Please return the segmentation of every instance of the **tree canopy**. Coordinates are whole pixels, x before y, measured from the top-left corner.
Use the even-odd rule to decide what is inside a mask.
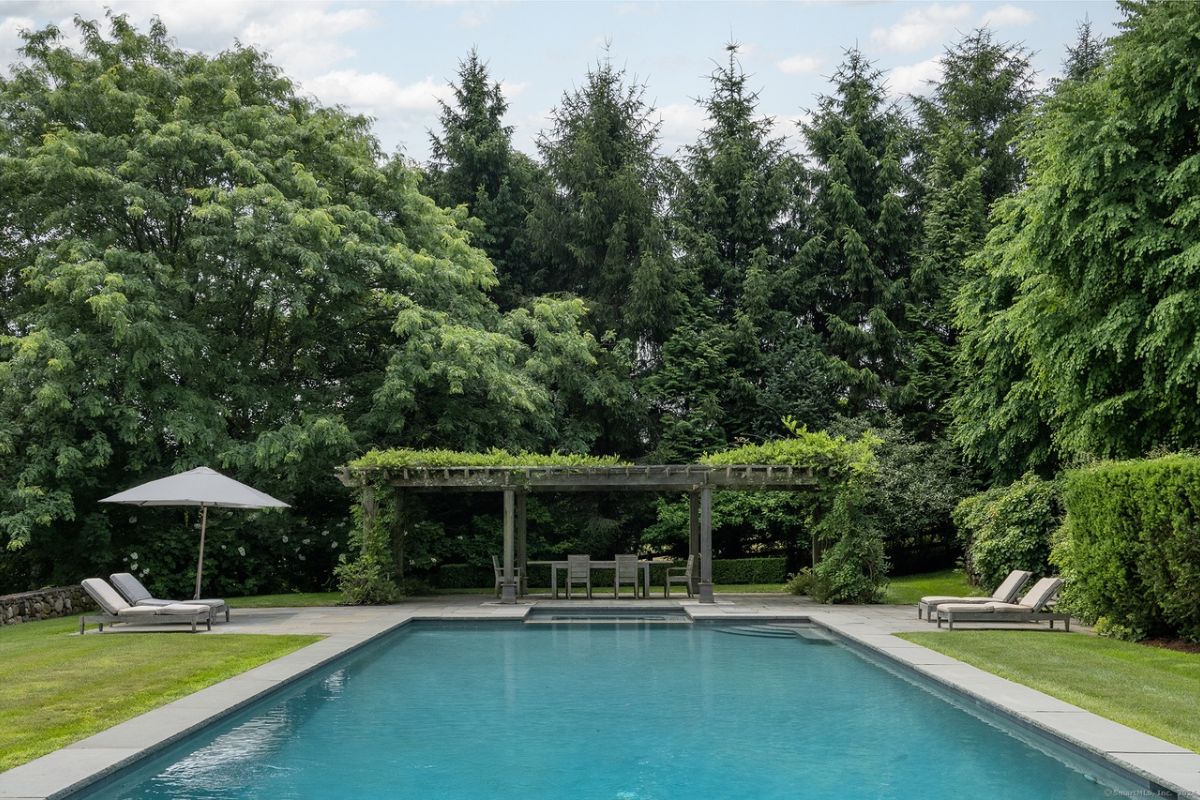
[[[969,451],[1010,475],[1051,464],[1056,452],[1073,456],[1137,456],[1158,447],[1193,447],[1197,442],[1198,351],[1196,261],[1198,249],[1198,121],[1195,109],[1200,83],[1193,66],[1200,55],[1200,16],[1187,4],[1127,5],[1129,15],[1106,63],[1094,68],[1089,80],[1065,81],[1046,102],[1021,150],[1030,164],[1025,188],[997,205],[996,223],[974,261],[980,277],[961,299],[961,320],[983,370],[964,390],[958,406],[962,442]]]
[[[868,438],[871,464],[830,506],[751,498],[720,501],[727,553],[787,555],[794,569],[827,554],[804,579],[825,596],[867,599],[877,594],[885,563],[953,562],[951,511],[963,495],[1098,457],[1133,457],[1200,445],[1199,196],[1200,15],[1190,3],[1127,2],[1120,34],[1104,42],[1085,20],[1063,55],[1063,74],[1040,82],[1027,49],[984,28],[965,32],[941,54],[942,74],[916,97],[897,98],[865,52],[849,49],[792,141],[767,115],[732,43],[712,65],[696,139],[665,154],[651,91],[604,52],[561,97],[530,155],[515,147],[503,80],[476,49],[464,55],[441,109],[427,165],[383,154],[367,120],[308,98],[261,52],[234,44],[216,55],[180,49],[159,20],[141,32],[120,15],[27,33],[21,61],[0,82],[0,475],[0,591],[136,566],[163,592],[187,573],[190,547],[159,511],[99,508],[97,499],[137,482],[207,463],[293,503],[287,513],[218,517],[210,534],[226,590],[326,587],[351,527],[333,467],[356,460],[588,463],[600,452],[633,463],[780,457],[833,442],[842,457]],[[682,548],[677,503],[581,496],[530,500],[531,542],[547,549]],[[383,558],[349,577],[385,586],[388,567],[432,576],[445,560],[487,564],[495,512],[471,498],[453,506],[428,502],[399,563]]]
[[[120,16],[110,16],[107,34],[94,23],[76,20],[84,50],[72,53],[53,27],[27,36],[25,64],[0,83],[0,217],[4,222],[3,335],[0,339],[0,472],[13,478],[0,489],[0,525],[7,547],[46,545],[42,569],[73,567],[49,558],[51,552],[106,553],[112,539],[135,540],[137,532],[115,527],[94,501],[127,482],[209,462],[294,501],[299,515],[322,517],[331,467],[368,443],[588,449],[599,431],[567,410],[614,401],[595,372],[598,344],[585,329],[583,302],[542,297],[504,315],[487,296],[497,283],[494,267],[449,214],[420,192],[417,174],[397,160],[384,160],[365,120],[313,104],[255,50],[238,47],[212,57],[177,49],[159,22],[143,35]]]

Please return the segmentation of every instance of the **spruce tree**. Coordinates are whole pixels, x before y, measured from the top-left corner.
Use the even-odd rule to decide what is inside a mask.
[[[909,288],[908,329],[901,401],[897,407],[906,428],[924,439],[939,435],[951,420],[947,405],[957,380],[969,380],[973,367],[970,358],[962,353],[963,375],[954,366],[959,335],[951,304],[967,278],[966,258],[977,249],[987,229],[987,212],[991,202],[1017,189],[1025,169],[1015,143],[1024,115],[1033,99],[1032,72],[1027,51],[1020,46],[996,41],[987,29],[979,29],[947,49],[942,59],[944,73],[929,98],[915,99],[921,121],[922,152],[917,161],[923,173],[923,226],[921,247]]]
[[[1077,34],[1075,42],[1067,47],[1067,56],[1063,62],[1063,80],[1085,80],[1092,76],[1103,62],[1107,48],[1107,40],[1095,34],[1090,19],[1086,18],[1077,25]]]
[[[1020,45],[996,41],[989,29],[983,28],[974,31],[946,50],[942,58],[943,75],[935,85],[931,97],[915,100],[926,137],[935,140],[945,125],[960,127],[965,135],[967,149],[982,166],[981,186],[985,203],[989,205],[998,198],[1012,193],[1020,186],[1024,172],[1024,164],[1016,148],[1016,139],[1021,130],[1023,116],[1035,97],[1030,53]]]
[[[806,286],[799,297],[817,299],[810,313],[837,383],[843,410],[851,415],[881,411],[892,398],[901,364],[904,286],[910,269],[912,244],[918,228],[912,202],[914,185],[904,166],[911,136],[904,121],[894,106],[887,102],[880,74],[858,50],[850,50],[833,78],[833,93],[819,98],[817,113],[804,129],[809,152],[813,214],[810,243],[798,253],[797,269]]]
[[[523,227],[531,205],[530,192],[541,176],[533,161],[512,148],[512,127],[502,123],[508,106],[499,83],[490,78],[486,64],[473,48],[459,66],[458,83],[451,83],[453,103],[441,102],[440,135],[430,133],[431,153],[426,190],[443,207],[465,206],[468,214],[477,221],[473,243],[485,251],[496,267],[500,283],[496,294],[502,306],[513,307],[538,291],[536,272]]]
[[[644,98],[645,88],[605,59],[589,71],[581,88],[566,93],[552,114],[552,128],[539,136],[538,146],[551,182],[538,193],[527,225],[538,255],[545,263],[544,286],[549,291],[572,293],[586,299],[592,323],[598,333],[612,331],[632,341],[661,342],[672,325],[676,307],[670,267],[670,255],[660,215],[664,181],[657,151],[659,126]]]
[[[675,333],[664,352],[662,370],[676,369],[669,357],[692,349],[700,328],[709,339],[723,342],[725,359],[691,359],[690,369],[697,393],[716,391],[713,407],[720,410],[718,428],[731,437],[761,437],[777,432],[780,418],[790,414],[807,423],[817,423],[806,397],[824,386],[804,387],[785,398],[781,392],[767,402],[777,352],[785,351],[795,358],[796,339],[804,336],[786,307],[781,290],[781,273],[795,251],[800,168],[781,137],[773,135],[774,121],[759,114],[759,103],[737,58],[737,45],[729,44],[725,63],[719,63],[711,74],[711,95],[699,101],[708,120],[696,144],[686,148],[672,207],[673,232],[688,293],[689,324]],[[709,407],[695,398],[682,402],[676,393],[651,397],[660,410],[665,446],[680,438],[671,433],[673,426],[695,431],[694,408]],[[706,378],[695,373],[701,364],[721,371]],[[816,343],[810,335],[803,343],[812,351]]]

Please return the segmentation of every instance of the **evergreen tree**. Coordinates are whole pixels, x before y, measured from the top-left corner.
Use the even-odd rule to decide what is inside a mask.
[[[911,267],[912,243],[918,227],[912,204],[914,185],[904,166],[911,136],[901,115],[887,102],[879,74],[858,50],[850,50],[833,78],[833,94],[820,97],[817,112],[804,129],[809,151],[813,215],[810,241],[797,255],[793,297],[801,304],[817,303],[796,310],[799,319],[811,316],[829,360],[844,411],[851,415],[881,411],[892,398],[901,364],[904,287]]]
[[[1076,41],[1068,47],[1068,53],[1063,62],[1063,80],[1085,80],[1093,75],[1103,62],[1107,49],[1107,41],[1094,33],[1090,20],[1086,18],[1078,24]]]
[[[967,278],[967,257],[976,250],[986,232],[988,206],[998,198],[1016,190],[1025,170],[1014,141],[1033,96],[1029,54],[1020,46],[996,42],[987,28],[972,32],[946,51],[942,60],[944,72],[929,99],[917,98],[924,146],[918,164],[922,170],[924,199],[922,243],[909,290],[908,331],[901,402],[897,406],[906,428],[925,439],[938,435],[951,421],[947,405],[957,380],[969,380],[974,364],[964,356],[960,362],[966,372],[959,376],[954,365],[958,335],[951,304]]]
[[[948,405],[956,383],[954,361],[959,333],[952,305],[964,282],[966,259],[978,249],[986,232],[986,212],[982,188],[982,165],[972,156],[967,135],[962,126],[946,122],[933,144],[933,151],[924,190],[927,201],[922,220],[922,245],[915,261],[909,291],[907,351],[897,406],[906,429],[925,439],[934,438],[948,427],[951,419]]]
[[[479,221],[473,243],[485,251],[496,268],[500,282],[498,295],[503,307],[518,306],[523,299],[537,293],[536,270],[524,231],[525,219],[531,207],[531,190],[542,178],[536,165],[525,155],[512,149],[512,127],[502,124],[507,107],[499,82],[493,82],[475,49],[459,64],[458,83],[452,83],[453,104],[441,100],[441,135],[430,134],[431,158],[426,186],[428,193],[444,207],[465,206],[469,215]]]
[[[688,381],[670,383],[672,390],[665,395],[649,394],[660,410],[664,446],[675,454],[697,455],[700,451],[681,449],[674,442],[695,437],[673,435],[673,425],[694,431],[696,408],[720,410],[719,422],[704,428],[735,437],[762,437],[775,433],[783,416],[791,415],[807,423],[819,423],[811,395],[826,388],[821,382],[797,388],[783,371],[808,349],[811,361],[817,361],[818,345],[808,329],[796,325],[782,294],[781,273],[794,254],[797,234],[799,163],[786,149],[783,139],[772,135],[773,120],[759,116],[757,100],[737,59],[737,45],[727,45],[728,59],[711,73],[712,93],[700,102],[709,121],[696,144],[687,148],[672,205],[672,230],[688,292],[689,324],[675,332],[663,354],[662,371],[674,372],[673,355],[694,351],[701,328],[707,341],[722,341],[723,358],[691,359],[688,373],[696,392],[716,392],[711,403],[681,400],[675,390],[687,387]],[[706,377],[698,373],[702,365],[717,371]],[[654,387],[668,385],[656,380]]]
[[[758,95],[747,87],[747,77],[736,59],[737,45],[728,45],[728,61],[711,74],[712,94],[700,102],[709,121],[695,145],[686,148],[684,180],[675,204],[679,232],[688,260],[701,281],[699,287],[717,320],[732,321],[747,271],[762,249],[768,262],[762,265],[770,273],[776,272],[792,251],[795,183],[799,173],[798,165],[786,150],[783,139],[772,135],[773,120],[758,115]]]
[[[588,72],[582,88],[566,93],[552,115],[552,129],[540,135],[538,144],[551,184],[538,193],[529,220],[530,234],[539,257],[546,265],[543,284],[548,291],[571,293],[586,299],[593,327],[600,333],[610,330],[632,341],[661,344],[679,308],[670,268],[670,254],[659,213],[663,198],[663,176],[657,153],[658,125],[644,99],[644,88],[605,59]]]
[[[929,99],[915,98],[926,137],[936,139],[946,124],[961,128],[970,152],[981,165],[981,187],[986,206],[1020,187],[1025,167],[1016,147],[1016,139],[1021,129],[1023,116],[1035,97],[1030,53],[1022,46],[996,41],[988,29],[982,27],[947,49],[942,58],[943,74]]]

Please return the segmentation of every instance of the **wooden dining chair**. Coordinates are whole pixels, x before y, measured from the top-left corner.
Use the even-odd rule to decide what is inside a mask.
[[[637,554],[617,554],[615,558],[614,583],[614,599],[621,597],[619,592],[621,583],[632,583],[634,591],[633,598],[637,599],[638,595],[639,579],[638,558]]]
[[[568,555],[567,562],[566,595],[567,599],[571,599],[571,589],[574,584],[581,583],[586,584],[586,597],[592,599],[590,555]]]
[[[666,576],[664,588],[664,597],[670,597],[671,584],[681,583],[685,585],[688,597],[692,597],[692,581],[696,564],[694,555],[689,555],[684,569],[675,568],[671,568],[666,571]]]

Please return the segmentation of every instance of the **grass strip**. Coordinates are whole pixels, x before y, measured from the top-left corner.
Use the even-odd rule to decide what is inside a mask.
[[[78,619],[64,618],[7,626],[0,630],[0,661],[5,679],[0,682],[0,772],[22,764],[162,705],[284,655],[322,637],[223,634],[201,635],[170,631],[77,636]]]
[[[1197,752],[1200,747],[1200,655],[1078,633],[1052,633],[1048,631],[956,630],[952,633],[905,633],[896,635],[1013,681],[1020,683],[1112,720]]]

